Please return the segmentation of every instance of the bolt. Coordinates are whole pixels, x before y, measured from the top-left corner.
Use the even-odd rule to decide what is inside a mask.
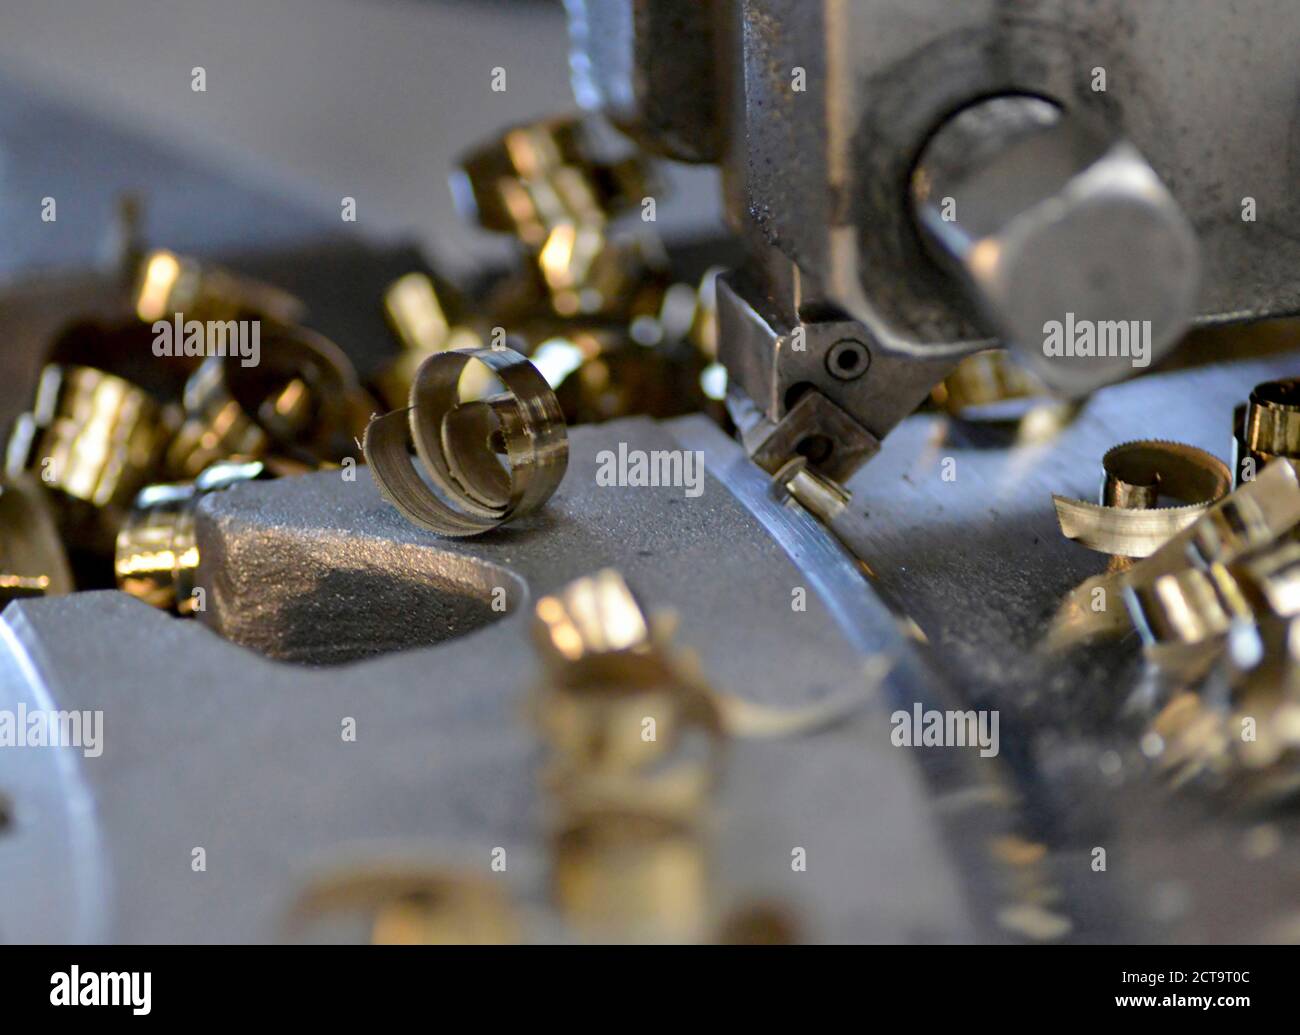
[[[1195,313],[1200,266],[1198,241],[1183,211],[1139,152],[1127,141],[1107,139],[1046,100],[1011,95],[981,102],[949,118],[927,145],[912,179],[912,201],[924,238],[941,263],[951,270],[992,328],[1051,388],[1077,396],[1145,367],[1176,341]],[[1047,347],[1050,326],[1072,339],[1064,356]],[[1091,336],[1095,346],[1075,348],[1076,330]]]
[[[846,381],[855,380],[865,374],[871,364],[871,354],[864,344],[854,339],[843,339],[834,343],[826,354],[825,363],[828,373],[837,380]]]

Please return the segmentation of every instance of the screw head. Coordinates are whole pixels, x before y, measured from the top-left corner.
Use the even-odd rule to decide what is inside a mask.
[[[854,339],[842,339],[832,345],[826,354],[825,363],[828,373],[837,380],[846,381],[856,380],[868,371],[871,361],[871,353],[864,344]]]

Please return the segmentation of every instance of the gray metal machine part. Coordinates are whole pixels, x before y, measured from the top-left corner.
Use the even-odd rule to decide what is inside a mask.
[[[726,344],[734,392],[746,394],[768,425],[778,425],[797,400],[785,396],[794,382],[823,393],[878,439],[926,393],[944,362],[999,341],[1020,354],[1051,387],[1076,396],[1133,372],[1128,362],[1066,362],[1044,354],[1046,320],[1150,321],[1151,361],[1189,325],[1293,314],[1300,306],[1293,270],[1300,255],[1293,132],[1297,75],[1289,44],[1297,29],[1296,6],[1286,0],[1106,2],[1083,5],[1056,0],[1011,4],[990,0],[744,0],[659,4],[635,0],[570,0],[577,96],[665,155],[722,165],[727,216],[750,253],[719,310],[739,325],[767,324],[773,333]],[[818,324],[848,322],[872,361],[861,380],[879,385],[845,400],[823,359],[845,330],[821,331]],[[1024,115],[1037,107],[1055,113],[1027,143]],[[780,339],[801,327],[815,340],[805,358]],[[675,54],[671,68],[655,55]]]
[[[339,471],[238,487],[206,498],[198,516],[207,625],[174,619],[114,592],[13,603],[0,620],[2,705],[104,711],[103,755],[86,759],[73,752],[0,752],[10,822],[0,838],[0,860],[15,892],[0,899],[0,929],[6,938],[216,941],[290,938],[285,919],[315,877],[381,858],[481,868],[498,845],[512,860],[501,880],[543,941],[572,937],[550,899],[546,809],[539,785],[540,747],[524,708],[538,668],[525,634],[531,601],[576,576],[614,564],[651,606],[677,611],[680,634],[719,689],[785,708],[861,689],[863,705],[842,723],[800,738],[736,741],[726,763],[708,854],[719,914],[758,901],[780,905],[806,940],[1278,940],[1298,921],[1276,905],[1296,900],[1293,819],[1229,813],[1166,790],[1138,751],[1143,679],[1135,642],[1054,656],[1035,650],[1060,598],[1105,561],[1058,536],[1048,498],[1051,490],[1086,492],[1087,468],[1113,438],[1145,431],[1150,411],[1166,413],[1161,428],[1213,449],[1222,436],[1197,415],[1221,411],[1226,426],[1236,396],[1286,364],[1258,362],[1149,378],[1100,397],[1056,440],[1008,448],[997,432],[921,415],[907,419],[879,459],[851,482],[855,501],[827,530],[796,505],[778,503],[763,472],[707,420],[627,421],[573,430],[571,470],[546,511],[475,541],[443,541],[408,524],[380,498],[364,469],[350,482]],[[891,740],[894,712],[947,707],[990,709],[1001,716],[1001,751],[898,748]],[[697,498],[678,488],[597,486],[598,453],[626,448],[700,450],[709,473]],[[881,655],[892,665],[883,687],[873,691],[863,666]],[[1096,845],[1106,846],[1112,864],[1100,874],[1091,864]],[[793,848],[808,850],[808,872],[790,869]],[[206,849],[207,871],[191,870],[193,848]],[[356,720],[356,742],[339,736],[344,719]],[[794,590],[807,590],[807,611],[791,608]],[[490,606],[498,587],[509,605],[503,614]],[[956,462],[956,480],[940,477],[946,459]]]
[[[855,691],[863,698],[856,715],[820,734],[786,740],[737,742],[728,760],[710,860],[721,910],[756,900],[774,902],[795,916],[802,936],[814,940],[954,940],[998,936],[993,906],[1015,892],[983,845],[1011,830],[1011,808],[990,767],[945,758],[934,770],[891,744],[886,716],[896,700],[930,700],[923,669],[895,622],[865,586],[847,554],[806,513],[778,505],[738,447],[705,421],[690,420],[679,429],[706,456],[711,474],[698,498],[675,489],[597,487],[596,454],[604,448],[681,449],[673,429],[638,420],[575,430],[569,476],[545,513],[471,543],[443,541],[410,525],[381,500],[364,468],[352,483],[333,472],[231,489],[202,503],[198,529],[211,628],[169,617],[115,592],[16,603],[0,618],[3,706],[101,710],[104,716],[102,756],[41,752],[50,765],[27,767],[22,752],[0,752],[0,784],[11,794],[12,822],[0,839],[0,867],[11,876],[0,906],[0,931],[8,940],[225,941],[280,939],[296,899],[315,875],[376,857],[483,866],[496,845],[510,855],[504,882],[521,906],[541,918],[533,937],[566,937],[561,920],[548,914],[546,832],[538,789],[538,745],[523,708],[537,670],[526,632],[530,602],[573,577],[616,564],[647,601],[678,612],[681,640],[697,650],[717,686],[788,707]],[[865,662],[880,653],[893,660],[886,690],[871,686]],[[793,848],[805,848],[818,876],[791,871]],[[790,608],[795,587],[808,590],[807,611]],[[497,586],[506,589],[508,614],[490,607]],[[356,722],[355,743],[339,736],[345,717]],[[190,867],[197,846],[207,853],[204,873]]]
[[[237,942],[314,937],[289,921],[315,879],[385,861],[484,873],[510,896],[532,941],[578,938],[555,903],[542,746],[525,708],[539,672],[526,627],[539,597],[603,566],[617,567],[652,610],[669,609],[717,689],[788,709],[860,690],[860,704],[840,722],[800,737],[735,740],[728,751],[706,845],[713,930],[754,902],[777,907],[806,941],[1292,941],[1300,939],[1298,817],[1239,810],[1164,786],[1140,738],[1156,695],[1133,636],[1103,648],[1051,654],[1039,650],[1060,600],[1107,561],[1060,537],[1049,495],[1091,495],[1100,456],[1120,439],[1163,435],[1223,454],[1234,408],[1258,382],[1295,372],[1286,359],[1164,371],[1092,396],[1073,422],[1034,438],[1023,424],[972,423],[911,410],[948,368],[1008,320],[964,252],[925,229],[930,194],[916,191],[918,162],[979,101],[1046,97],[1096,150],[1163,184],[1152,216],[1176,239],[1180,210],[1200,241],[1195,321],[1216,322],[1296,310],[1294,11],[1283,1],[949,3],[944,0],[572,0],[582,101],[603,106],[635,138],[679,159],[720,162],[749,262],[720,281],[720,343],[743,447],[701,417],[572,428],[568,476],[542,512],[476,540],[447,542],[413,527],[381,499],[364,467],[241,486],[206,498],[199,511],[202,620],[179,620],[111,590],[11,603],[0,617],[0,711],[102,711],[102,750],[0,750],[0,940],[13,941]],[[1001,716],[1001,751],[895,746],[892,716],[918,708],[976,709]],[[620,449],[699,451],[707,471],[701,491],[596,484],[597,454]],[[794,450],[852,489],[853,501],[824,525],[772,491],[771,472]],[[371,256],[339,264],[327,295],[348,318],[366,313],[355,271],[379,272]],[[64,319],[52,291],[7,314],[35,342]],[[36,349],[14,356],[0,399],[25,406]],[[315,930],[317,940],[368,939],[368,928]],[[343,334],[368,349],[384,336],[359,324]],[[971,150],[963,174],[1006,155]],[[1058,184],[1078,184],[1079,166],[1063,161]],[[316,258],[291,264],[306,280],[321,273]],[[1249,194],[1259,221],[1244,225],[1238,204]],[[505,873],[488,871],[494,848],[510,856]]]

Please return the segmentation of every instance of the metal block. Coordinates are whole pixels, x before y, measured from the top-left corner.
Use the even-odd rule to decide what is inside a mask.
[[[537,743],[519,711],[535,672],[525,604],[576,576],[617,565],[652,608],[672,607],[680,618],[678,641],[696,651],[715,685],[769,705],[818,701],[863,685],[865,659],[883,651],[894,663],[884,693],[867,699],[856,717],[820,734],[782,740],[738,741],[728,755],[712,862],[721,914],[756,899],[789,906],[807,940],[959,940],[1000,934],[990,916],[1011,892],[982,846],[1009,829],[1007,801],[995,791],[997,766],[900,750],[891,744],[886,714],[896,700],[929,699],[928,677],[892,618],[864,586],[851,559],[809,516],[775,501],[740,449],[704,420],[663,426],[639,419],[574,430],[569,475],[546,510],[473,541],[441,540],[407,523],[381,499],[363,469],[351,483],[337,471],[241,486],[204,498],[197,515],[207,626],[171,618],[118,592],[13,604],[0,618],[0,704],[103,710],[103,754],[93,759],[66,752],[0,752],[0,787],[12,802],[14,822],[0,837],[0,870],[11,893],[0,899],[0,930],[15,940],[61,938],[122,941],[263,941],[284,938],[295,900],[318,874],[375,856],[468,866],[503,882],[523,908],[550,917],[544,844],[538,825]],[[710,472],[704,492],[596,485],[597,454],[622,442],[639,449],[700,449]],[[508,872],[490,874],[490,851],[499,845],[508,851]],[[805,874],[790,868],[796,845],[813,861]],[[793,588],[807,589],[807,611],[791,609]],[[207,871],[191,870],[191,851],[205,848]],[[340,738],[343,719],[356,720],[356,742]],[[491,609],[497,587],[505,588],[506,612]],[[533,937],[566,938],[557,925]],[[75,627],[77,650],[64,649]]]

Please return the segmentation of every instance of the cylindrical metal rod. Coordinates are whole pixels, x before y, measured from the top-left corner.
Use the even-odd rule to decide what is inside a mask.
[[[927,144],[912,180],[912,201],[921,232],[940,261],[952,271],[991,328],[1052,387],[1067,394],[1081,394],[1145,368],[1179,338],[1195,312],[1200,269],[1199,246],[1185,214],[1134,146],[1122,140],[1106,140],[1048,101],[1028,96],[1004,96],[980,102],[950,118]]]

